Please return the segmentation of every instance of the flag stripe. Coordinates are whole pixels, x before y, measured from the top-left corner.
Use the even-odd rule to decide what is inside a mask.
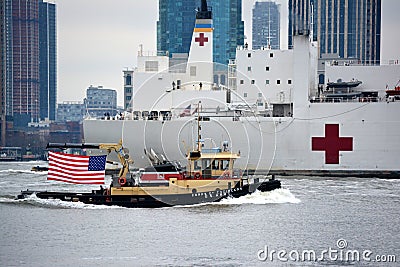
[[[90,158],[82,159],[76,159],[69,157],[65,157],[57,155],[53,155],[53,153],[51,153],[50,156],[51,157],[53,161],[63,164],[74,166],[87,166],[88,164],[88,159]]]
[[[105,172],[105,168],[106,156],[83,156],[79,155],[65,154],[53,152],[49,152],[49,163],[48,180],[52,180],[80,184],[104,184]]]
[[[79,172],[87,170],[88,168],[87,166],[82,168],[83,167],[75,167],[63,166],[62,168],[58,167],[61,165],[53,162],[51,163],[49,163],[49,168],[51,167],[55,169],[56,168],[60,169],[61,170],[69,171],[74,172]]]
[[[77,181],[73,179],[65,179],[57,177],[53,178],[54,177],[51,177],[47,179],[50,180],[64,182],[72,183],[77,184],[104,184],[104,180],[103,179],[94,181],[93,180],[87,181],[85,180],[81,181]]]
[[[51,152],[51,156],[55,157],[55,158],[71,160],[75,162],[83,162],[88,161],[86,160],[90,158],[90,156],[75,155],[71,154],[64,154],[53,152]]]
[[[77,177],[75,178],[86,177],[99,177],[104,176],[105,172],[106,171],[91,171],[90,173],[86,172],[78,171],[73,171],[65,170],[61,168],[57,167],[54,167],[50,168],[49,166],[49,170],[48,173],[52,175],[63,174],[63,175],[67,175],[71,177]]]
[[[71,179],[79,181],[83,181],[85,180],[89,181],[94,180],[101,180],[102,178],[101,176],[97,177],[78,177],[72,176],[61,174],[49,174],[48,177],[55,178],[59,177],[60,178],[67,179]]]

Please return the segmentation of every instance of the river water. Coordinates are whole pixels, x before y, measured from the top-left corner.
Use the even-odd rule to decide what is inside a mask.
[[[400,259],[400,180],[345,178],[335,178],[279,177],[284,188],[271,192],[259,193],[237,199],[227,199],[220,203],[192,206],[155,209],[132,209],[89,205],[51,200],[41,200],[35,197],[25,200],[14,200],[15,196],[22,190],[28,189],[45,190],[88,191],[98,187],[85,185],[70,185],[46,180],[46,173],[36,173],[29,171],[32,166],[46,164],[42,162],[15,163],[0,163],[0,266],[236,266],[398,266]]]

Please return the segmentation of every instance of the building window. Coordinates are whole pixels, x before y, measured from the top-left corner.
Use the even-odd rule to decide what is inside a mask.
[[[268,80],[266,80],[266,85],[269,85],[270,83],[270,81]]]
[[[251,84],[255,84],[255,80],[251,80]]]
[[[216,85],[217,84],[219,83],[219,79],[218,75],[214,75],[213,77],[213,81]]]
[[[240,84],[244,85],[242,84],[244,84],[244,80],[240,80]]]
[[[127,75],[126,78],[126,85],[131,85],[131,79],[132,81],[131,76],[132,75]]]
[[[266,71],[269,71],[270,69],[270,67],[268,65],[266,68]]]
[[[221,80],[221,84],[223,85],[227,84],[226,83],[225,79],[226,81],[226,77],[223,73],[220,78]]]
[[[126,100],[128,101],[131,100],[131,96],[126,96]]]
[[[248,53],[248,58],[251,58],[251,53]]]
[[[280,80],[278,78],[277,83],[278,84],[280,84]]]
[[[292,84],[292,80],[290,78],[288,81],[288,84]]]
[[[246,91],[244,94],[245,99],[246,98],[247,98],[248,95]]]
[[[250,71],[251,71],[251,66],[248,66],[247,70]]]
[[[273,58],[273,53],[270,53],[270,58]]]

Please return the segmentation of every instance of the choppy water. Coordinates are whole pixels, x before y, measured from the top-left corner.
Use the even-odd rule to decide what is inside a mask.
[[[34,165],[44,165],[39,163],[0,163],[0,266],[211,266],[349,266],[397,266],[400,259],[400,180],[364,179],[307,178],[303,177],[281,178],[283,189],[205,205],[156,209],[132,209],[89,205],[51,200],[41,200],[34,197],[27,200],[13,200],[19,191],[26,189],[47,190],[90,191],[92,186],[63,184],[46,180],[46,173],[35,173],[28,170]],[[397,263],[384,263],[360,259],[349,263],[343,256],[349,250],[372,251],[366,259],[375,260],[375,256],[386,256],[386,260],[393,261],[395,255]],[[324,254],[325,261],[296,258],[296,252],[315,251],[317,257],[325,250],[338,251],[332,255]],[[272,250],[287,252],[279,260],[277,254],[270,254]],[[265,257],[267,248],[269,257],[264,261],[259,261]]]

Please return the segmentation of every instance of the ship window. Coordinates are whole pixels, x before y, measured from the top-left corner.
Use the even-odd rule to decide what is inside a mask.
[[[251,84],[255,84],[255,80],[251,80]]]
[[[177,87],[175,88],[180,89],[181,84],[181,80],[177,80]]]
[[[270,57],[273,58],[274,54],[273,56],[273,53],[270,53]]]
[[[244,94],[244,97],[247,97],[248,95],[246,91]]]
[[[211,166],[212,169],[214,170],[218,170],[218,161],[217,160],[213,160]]]
[[[145,71],[147,72],[154,71],[158,71],[158,61],[146,61],[145,64]]]
[[[211,164],[210,159],[203,159],[202,162],[203,167],[204,171],[206,169],[211,169]]]
[[[288,84],[292,84],[292,82],[289,78],[288,83]]]
[[[262,93],[259,92],[258,95],[258,97],[262,97]]]
[[[247,70],[248,68],[248,71],[251,71],[251,66],[248,66]]]
[[[195,161],[194,162],[194,170],[200,170],[201,168],[201,167],[199,163],[201,162]]]
[[[190,76],[196,76],[196,66],[190,66]]]
[[[223,170],[227,170],[229,167],[229,160],[220,160],[220,169]]]
[[[266,80],[266,85],[267,85],[271,82],[269,80]]]
[[[240,80],[240,84],[244,84],[244,80]]]
[[[266,71],[269,71],[270,69],[270,67],[268,65],[266,68]]]
[[[248,57],[250,58],[251,57],[251,53],[248,53]]]
[[[280,80],[278,78],[277,83],[278,84],[280,84]]]

